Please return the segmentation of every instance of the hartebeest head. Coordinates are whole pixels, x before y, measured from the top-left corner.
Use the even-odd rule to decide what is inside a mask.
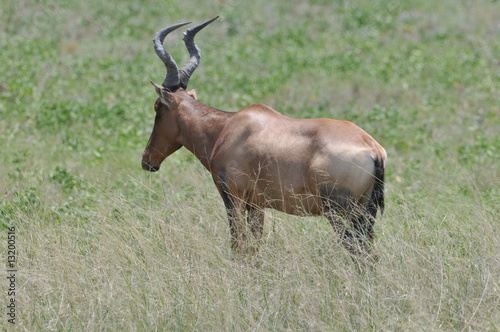
[[[182,144],[178,142],[179,129],[176,124],[175,119],[175,112],[183,96],[189,96],[196,100],[196,93],[194,90],[187,92],[185,91],[191,76],[199,64],[201,59],[200,50],[194,41],[195,35],[206,26],[219,17],[217,16],[203,23],[189,29],[184,34],[184,39],[185,45],[190,55],[190,60],[179,70],[175,61],[163,46],[163,42],[166,36],[171,32],[192,22],[178,24],[167,27],[159,31],[153,39],[154,47],[156,53],[160,59],[164,62],[167,72],[164,80],[162,86],[152,83],[159,97],[154,106],[156,114],[153,130],[143,155],[142,162],[143,169],[153,172],[158,171],[161,163],[166,157],[180,148]]]

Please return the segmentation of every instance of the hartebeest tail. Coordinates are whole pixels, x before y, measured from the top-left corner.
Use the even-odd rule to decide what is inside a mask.
[[[378,208],[380,211],[381,216],[384,211],[385,204],[384,203],[384,191],[385,169],[385,158],[378,158],[374,160],[374,183],[373,188],[370,199],[367,205],[367,211],[369,215],[365,220],[367,224],[366,228],[366,235],[369,242],[372,243],[374,242],[374,234],[373,227],[375,222]]]
[[[368,211],[373,218],[375,218],[379,207],[382,216],[385,207],[384,200],[384,193],[385,171],[385,159],[376,159],[374,162],[375,171],[374,174],[374,186],[368,207]]]
[[[162,86],[152,83],[158,95],[154,108],[156,115],[153,131],[143,154],[142,167],[149,171],[158,171],[164,159],[183,146],[192,152],[210,173],[227,209],[232,244],[238,251],[247,248],[249,236],[255,246],[262,237],[265,208],[271,208],[295,215],[323,215],[329,220],[345,245],[351,252],[364,255],[372,250],[374,239],[373,227],[378,209],[384,210],[384,179],[387,155],[383,147],[361,128],[350,122],[328,119],[294,119],[286,117],[262,104],[253,105],[236,112],[228,113],[197,102],[195,92],[186,92],[189,79],[201,60],[200,51],[194,40],[195,35],[215,18],[187,30],[184,39],[191,58],[180,71],[175,62],[162,45],[167,34],[186,24],[178,24],[159,31],[154,38],[154,49],[167,68],[167,73]]]

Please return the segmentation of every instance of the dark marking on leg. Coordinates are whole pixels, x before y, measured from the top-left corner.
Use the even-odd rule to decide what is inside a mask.
[[[373,232],[373,224],[371,221],[371,217],[365,206],[360,205],[349,191],[325,188],[320,191],[324,213],[339,236],[343,246],[347,249],[356,262],[364,266],[372,260],[372,245],[370,236]]]
[[[231,238],[231,248],[238,253],[244,253],[248,247],[247,242],[247,236],[248,228],[245,221],[245,202],[240,198],[231,190],[228,182],[227,175],[222,169],[219,173],[219,179],[220,193],[224,202],[227,212],[229,223]]]
[[[237,231],[235,223],[237,217],[236,213],[235,206],[233,199],[230,194],[228,188],[226,172],[222,169],[219,173],[219,179],[220,193],[226,209],[228,217],[230,230],[231,240],[231,245],[232,249],[236,249],[238,244],[237,239]]]
[[[321,188],[320,193],[324,214],[331,224],[334,229],[338,234],[343,243],[350,242],[354,237],[351,229],[351,225],[346,224],[350,221],[352,206],[352,195],[346,191],[340,191],[336,189],[326,188]]]
[[[223,200],[225,206],[227,210],[230,210],[234,208],[234,203],[229,192],[228,187],[227,180],[227,176],[224,170],[219,171],[219,179],[220,193]]]

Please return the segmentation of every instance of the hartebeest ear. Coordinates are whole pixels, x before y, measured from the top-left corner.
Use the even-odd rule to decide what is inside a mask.
[[[196,91],[197,90],[193,89],[187,92],[189,96],[190,96],[197,101],[197,96]]]
[[[174,100],[174,98],[170,90],[151,81],[150,82],[155,88],[155,90],[160,98],[161,102],[165,105],[170,108]]]

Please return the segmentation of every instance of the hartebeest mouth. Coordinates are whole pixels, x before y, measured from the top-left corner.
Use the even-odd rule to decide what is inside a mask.
[[[151,172],[157,172],[164,159],[183,146],[193,153],[210,173],[227,210],[233,247],[243,250],[247,248],[256,248],[262,236],[265,208],[272,208],[288,213],[302,215],[325,215],[339,235],[344,245],[353,253],[370,256],[373,249],[375,218],[379,209],[384,212],[384,181],[387,156],[384,148],[367,133],[352,122],[327,119],[294,119],[286,117],[267,106],[260,104],[252,105],[237,112],[229,113],[198,102],[194,93],[186,91],[189,79],[201,60],[200,50],[194,41],[195,35],[218,17],[186,30],[184,41],[190,55],[188,62],[180,71],[173,59],[162,45],[167,34],[187,23],[177,24],[159,31],[154,38],[154,49],[167,68],[167,73],[162,86],[153,83],[158,98],[154,107],[156,114],[153,131],[143,154],[142,168]]]
[[[155,172],[159,171],[160,166],[152,166],[151,163],[143,161],[142,162],[142,168],[147,171],[151,172]]]

